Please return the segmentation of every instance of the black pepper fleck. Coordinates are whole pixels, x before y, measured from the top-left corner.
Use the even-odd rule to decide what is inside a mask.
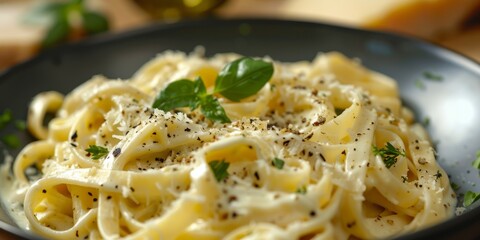
[[[116,148],[113,152],[113,156],[116,157],[118,157],[120,155],[121,151],[121,149],[120,148]]]

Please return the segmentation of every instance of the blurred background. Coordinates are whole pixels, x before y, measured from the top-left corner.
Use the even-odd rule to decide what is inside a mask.
[[[43,49],[54,47],[67,42],[74,41],[105,32],[122,32],[160,22],[166,24],[184,19],[223,18],[255,17],[311,21],[337,24],[360,28],[385,30],[415,36],[447,47],[480,61],[480,0],[82,0],[0,0],[0,71],[32,57]]]

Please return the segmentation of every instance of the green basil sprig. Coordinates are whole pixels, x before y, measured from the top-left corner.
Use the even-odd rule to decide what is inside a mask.
[[[152,107],[160,109],[164,111],[169,111],[176,108],[189,107],[192,111],[199,107],[203,115],[210,120],[222,123],[227,123],[232,122],[227,116],[223,108],[214,94],[219,94],[232,101],[239,101],[255,94],[269,81],[273,74],[273,64],[265,61],[245,57],[236,60],[226,65],[220,72],[216,79],[214,89],[212,93],[208,94],[202,80],[199,76],[193,81],[186,79],[182,79],[172,82],[164,89],[159,94],[155,100]]]
[[[42,47],[46,48],[54,46],[67,40],[72,30],[69,19],[72,14],[78,14],[82,20],[82,26],[81,26],[87,35],[91,35],[107,31],[109,28],[109,24],[107,18],[100,14],[85,8],[83,0],[72,0],[65,2],[44,2],[31,10],[24,18],[27,23],[35,24],[38,23],[49,23],[49,27],[42,41]]]
[[[215,93],[219,93],[231,101],[239,101],[255,94],[269,81],[273,73],[273,64],[260,60],[255,60],[251,58],[241,58],[226,65],[219,74],[218,78],[216,79],[214,91]]]

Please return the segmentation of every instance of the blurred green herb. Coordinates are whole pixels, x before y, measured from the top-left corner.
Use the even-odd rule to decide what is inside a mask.
[[[473,192],[471,191],[467,191],[464,196],[464,200],[463,203],[464,207],[468,207],[469,206],[480,199],[480,193]]]
[[[427,88],[425,86],[424,84],[420,79],[416,79],[415,84],[415,86],[419,89],[423,90]]]
[[[14,120],[12,112],[10,109],[4,109],[2,113],[0,115],[0,130],[4,129],[6,127],[10,124],[14,124],[15,128],[22,131],[26,129],[26,125],[24,121],[22,120]],[[10,148],[18,148],[21,144],[21,142],[17,135],[13,134],[4,134],[0,139],[0,141]]]
[[[426,89],[426,85],[425,84],[422,80],[438,81],[442,81],[443,80],[443,76],[440,75],[429,71],[424,71],[422,74],[422,79],[416,79],[415,84],[416,87],[422,90],[424,90]]]
[[[21,131],[27,130],[26,129],[26,122],[23,120],[15,120],[14,124],[16,129],[20,130]]]
[[[84,29],[87,33],[87,34],[92,35],[107,31],[109,28],[109,24],[107,19],[102,15],[98,13],[89,11],[84,11],[82,14],[83,21],[83,25]]]
[[[443,77],[441,75],[437,74],[434,73],[429,71],[427,71],[423,72],[423,74],[424,78],[428,80],[439,81],[443,80]]]
[[[216,79],[213,93],[208,94],[205,86],[201,78],[197,77],[194,81],[187,79],[182,79],[172,82],[164,89],[159,94],[151,107],[160,109],[164,111],[169,111],[176,108],[189,107],[192,111],[199,107],[204,116],[210,120],[222,123],[227,123],[231,122],[223,108],[214,94],[220,94],[224,97],[232,101],[239,101],[255,94],[268,82],[273,74],[273,64],[262,60],[255,60],[251,58],[240,58],[226,65],[221,71]]]
[[[284,160],[283,160],[279,158],[275,157],[272,162],[274,166],[278,169],[283,169],[285,163]]]
[[[307,189],[306,186],[303,186],[299,188],[296,190],[296,193],[302,194],[306,194],[307,193]]]
[[[428,127],[430,123],[430,118],[429,117],[425,117],[422,122],[422,124],[426,127]]]
[[[8,124],[12,121],[12,113],[10,109],[5,109],[0,116],[0,130],[4,128]]]
[[[36,24],[34,23],[48,24],[49,26],[42,41],[42,47],[46,48],[54,46],[67,40],[73,29],[70,20],[74,16],[80,16],[81,22],[80,28],[88,35],[91,35],[107,31],[109,28],[109,24],[107,18],[101,14],[91,11],[86,8],[83,0],[70,0],[65,2],[51,2],[45,1],[33,8],[24,18],[27,23]]]
[[[3,136],[2,136],[1,140],[7,147],[12,148],[18,148],[21,144],[20,140],[16,135],[12,134],[7,134]]]
[[[480,169],[480,151],[477,151],[476,154],[476,159],[472,162],[472,166],[477,169]]]

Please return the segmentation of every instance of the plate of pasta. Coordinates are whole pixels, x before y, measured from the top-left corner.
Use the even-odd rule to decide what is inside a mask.
[[[447,49],[421,41],[391,34],[315,23],[273,20],[208,20],[152,26],[123,34],[106,35],[51,50],[0,75],[1,198],[2,206],[0,227],[19,238],[74,239],[447,239],[477,239],[480,225],[480,194],[478,129],[480,97],[474,89],[480,89],[480,65]]]

